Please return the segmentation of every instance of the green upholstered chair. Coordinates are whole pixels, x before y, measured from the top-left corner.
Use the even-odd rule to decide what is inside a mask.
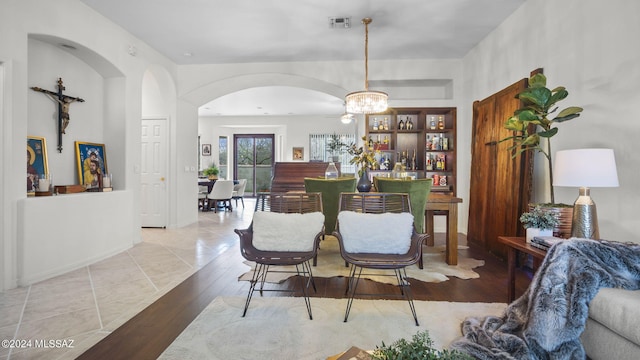
[[[416,229],[419,233],[424,233],[425,209],[427,200],[431,189],[432,181],[430,178],[411,180],[396,179],[379,177],[374,177],[374,184],[377,190],[377,191],[387,193],[405,193],[409,194],[410,201],[412,212],[414,216],[414,222]]]
[[[357,180],[355,177],[341,177],[337,179],[311,178],[305,178],[304,180],[306,193],[311,193],[320,192],[322,195],[322,202],[323,212],[325,216],[325,234],[330,234],[334,231],[338,213],[339,199],[340,193],[345,192],[355,192]]]

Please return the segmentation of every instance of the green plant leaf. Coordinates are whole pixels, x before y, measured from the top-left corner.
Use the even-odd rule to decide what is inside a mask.
[[[544,87],[536,87],[527,89],[519,94],[519,98],[527,103],[534,104],[540,111],[544,111],[547,107],[546,107],[549,100],[552,95],[550,90]]]
[[[574,106],[570,107],[569,107],[561,111],[558,115],[558,117],[563,117],[565,116],[579,113],[583,111],[583,108]]]
[[[546,80],[547,80],[545,75],[541,73],[539,73],[530,77],[528,83],[528,87],[532,88],[539,87],[546,87]]]
[[[538,133],[538,134],[540,137],[549,138],[557,134],[559,128],[555,127],[548,130],[539,132]]]
[[[568,91],[564,90],[564,88],[562,88],[562,89],[556,92],[552,92],[551,96],[548,100],[547,104],[545,105],[547,109],[549,108],[559,101],[560,101],[564,99],[568,96]]]

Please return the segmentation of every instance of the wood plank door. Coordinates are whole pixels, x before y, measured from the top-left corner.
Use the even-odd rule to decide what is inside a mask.
[[[481,244],[488,250],[502,257],[506,254],[504,246],[497,241],[498,236],[521,236],[524,232],[519,221],[519,216],[526,208],[531,196],[531,157],[529,151],[515,157],[507,149],[511,144],[507,142],[499,143],[499,140],[512,135],[504,127],[504,123],[521,104],[514,96],[527,86],[527,79],[523,79],[483,100],[474,102],[474,113],[472,135],[472,152],[468,231],[467,240],[472,243]]]

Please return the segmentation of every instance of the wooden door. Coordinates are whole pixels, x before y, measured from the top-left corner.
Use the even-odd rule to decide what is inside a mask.
[[[524,79],[483,100],[474,102],[474,113],[472,135],[472,154],[469,211],[469,224],[467,238],[469,242],[483,245],[488,250],[504,258],[505,252],[504,246],[497,241],[498,236],[521,236],[524,232],[519,221],[519,216],[525,209],[531,195],[531,157],[528,151],[514,158],[507,149],[511,144],[507,142],[499,143],[499,140],[512,135],[504,127],[504,123],[521,104],[514,96],[527,86],[527,80]]]

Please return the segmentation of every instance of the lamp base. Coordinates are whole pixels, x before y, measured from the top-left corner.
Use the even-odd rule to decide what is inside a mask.
[[[597,216],[596,206],[591,197],[590,196],[590,189],[586,187],[581,187],[579,190],[579,196],[574,204],[571,235],[573,237],[595,239],[600,239]]]

